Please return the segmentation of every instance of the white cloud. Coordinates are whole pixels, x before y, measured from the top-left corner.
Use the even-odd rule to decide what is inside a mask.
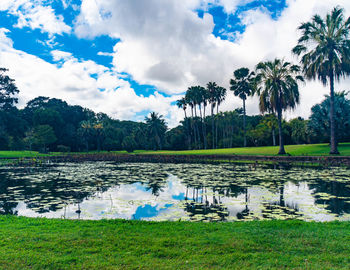
[[[233,43],[213,36],[212,32],[214,25],[211,15],[206,14],[202,20],[192,10],[199,6],[205,7],[209,4],[222,5],[227,12],[233,12],[238,4],[244,4],[251,1],[179,1],[171,0],[167,1],[155,0],[145,2],[134,0],[128,1],[84,0],[81,9],[81,13],[77,21],[76,32],[80,37],[104,34],[120,38],[122,41],[116,44],[113,63],[119,72],[126,72],[132,75],[134,79],[141,83],[153,84],[163,91],[170,94],[184,92],[188,86],[196,84],[204,84],[213,80],[228,88],[228,83],[234,69],[245,66],[253,69],[259,61],[268,60],[277,57],[296,62],[296,58],[291,55],[291,48],[296,45],[298,34],[296,29],[301,22],[309,20],[313,14],[318,13],[323,15],[336,5],[340,5],[350,11],[350,3],[344,0],[336,1],[315,1],[289,0],[285,9],[277,20],[271,18],[270,14],[264,9],[250,10],[241,15],[242,21],[246,26],[246,31]],[[323,99],[324,94],[328,94],[328,89],[317,82],[309,82],[301,87],[301,104],[295,112],[287,112],[287,117],[301,116],[308,117],[312,106]],[[230,93],[227,100],[222,106],[222,110],[230,110],[241,105],[241,101]],[[257,98],[248,101],[248,112],[253,113],[258,113]],[[337,89],[343,89],[349,85],[349,80],[338,85]]]
[[[246,25],[245,33],[230,33],[236,37],[235,42],[223,40],[213,35],[214,22],[210,14],[205,13],[203,18],[199,18],[194,10],[201,8],[205,10],[210,5],[222,5],[227,13],[234,13],[238,5],[244,5],[251,0],[151,0],[147,1],[139,0],[82,0],[74,31],[78,37],[91,38],[104,34],[122,40],[115,45],[113,54],[99,52],[100,56],[113,56],[114,71],[110,70],[91,61],[80,61],[68,53],[54,50],[51,54],[58,65],[49,64],[38,58],[13,49],[11,40],[6,37],[2,39],[0,46],[7,48],[1,63],[6,62],[18,79],[25,93],[23,100],[48,91],[50,95],[57,95],[72,103],[77,103],[98,110],[106,112],[123,119],[134,117],[144,111],[154,110],[168,116],[172,126],[183,117],[183,112],[170,104],[178,93],[182,93],[190,86],[214,81],[229,89],[229,81],[234,70],[243,66],[253,69],[259,61],[280,57],[297,62],[296,58],[291,55],[291,50],[296,44],[298,38],[297,27],[301,22],[309,20],[314,13],[324,15],[337,5],[344,6],[349,17],[350,5],[349,0],[330,0],[326,1],[308,0],[287,0],[287,6],[277,19],[272,19],[269,13],[263,9],[250,10],[241,15],[242,22]],[[40,28],[50,33],[60,33],[71,31],[62,25],[63,19],[55,14],[51,8],[43,5],[40,1],[18,0],[0,0],[0,10],[8,9],[14,14],[26,18],[26,13],[30,19],[18,22],[33,28]],[[300,116],[307,117],[314,103],[320,102],[329,91],[318,82],[307,82],[301,89],[301,103],[296,111],[287,113],[288,117]],[[146,98],[138,95],[118,73],[129,73],[138,83],[154,85],[162,92],[170,94],[170,99],[157,93]],[[241,101],[230,93],[221,110],[230,110],[242,106]],[[257,98],[248,99],[247,107],[250,114],[258,113]],[[40,23],[41,15],[35,16],[37,6],[45,7],[43,18],[61,25]],[[338,90],[349,90],[349,80],[345,80],[336,86]],[[22,60],[24,65],[14,66]],[[29,67],[34,64],[34,71]],[[107,89],[101,92],[100,88]]]
[[[21,28],[25,27],[29,27],[32,29],[39,29],[43,32],[46,32],[50,35],[67,33],[71,33],[71,27],[66,24],[62,15],[56,15],[54,9],[48,5],[44,5],[46,1],[42,0],[1,0],[0,7],[0,11],[9,11],[7,12],[19,18],[15,26]]]
[[[138,113],[146,111],[155,111],[164,115],[171,126],[174,126],[181,118],[181,112],[177,111],[171,104],[177,97],[165,97],[157,92],[148,97],[138,96],[127,81],[119,77],[117,73],[107,68],[92,61],[81,61],[73,57],[71,53],[55,50],[51,52],[54,60],[58,64],[51,64],[37,57],[15,49],[12,46],[12,41],[6,35],[7,30],[3,28],[0,32],[0,66],[6,66],[9,70],[9,75],[16,80],[16,84],[20,90],[20,107],[24,106],[26,102],[38,96],[45,96],[62,99],[72,104],[80,105],[91,109],[97,112],[103,112],[119,119],[135,119]]]

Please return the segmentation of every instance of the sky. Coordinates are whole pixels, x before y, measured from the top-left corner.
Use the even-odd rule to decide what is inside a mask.
[[[176,126],[184,117],[183,111],[176,107],[175,101],[183,96],[188,87],[196,85],[206,85],[211,80],[228,89],[234,70],[244,66],[254,70],[257,63],[279,57],[296,64],[300,60],[291,54],[291,49],[295,46],[300,35],[296,28],[303,22],[307,22],[315,13],[324,16],[337,4],[345,9],[346,17],[350,16],[350,0],[144,0],[0,0],[0,67],[8,68],[10,77],[14,78],[20,91],[18,107],[22,108],[30,100],[38,96],[44,96],[62,99],[73,105],[80,105],[98,112],[104,112],[116,119],[142,121],[152,110],[163,115],[170,127]],[[306,118],[310,115],[311,107],[322,100],[329,90],[317,81],[309,81],[300,85],[301,101],[296,110],[286,112],[285,117],[288,119],[299,116]],[[227,111],[242,107],[241,100],[228,91],[228,95],[220,110]],[[252,97],[247,101],[247,114],[259,114],[257,97]],[[350,79],[342,79],[336,86],[337,91],[350,91]]]

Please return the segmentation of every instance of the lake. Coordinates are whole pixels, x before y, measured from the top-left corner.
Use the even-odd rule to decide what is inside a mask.
[[[0,166],[0,214],[7,214],[31,217],[38,217],[76,219],[120,219],[188,221],[228,221],[251,220],[292,219],[311,221],[331,221],[335,220],[346,221],[350,220],[350,168],[330,168],[326,169],[270,166],[265,165],[224,163],[215,165],[205,164],[169,164],[94,162],[84,162],[80,163],[67,163],[47,164],[39,166]]]

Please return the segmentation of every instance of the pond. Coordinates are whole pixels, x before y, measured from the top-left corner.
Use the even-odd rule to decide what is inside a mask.
[[[336,220],[345,221],[350,220],[350,168],[335,168],[321,169],[292,167],[284,168],[275,166],[225,164],[164,164],[142,163],[84,162],[82,163],[61,163],[30,167],[26,166],[4,166],[0,168],[0,214],[7,214],[34,217],[77,219],[122,219],[188,221],[223,221],[285,219],[294,219],[310,221],[331,221]]]

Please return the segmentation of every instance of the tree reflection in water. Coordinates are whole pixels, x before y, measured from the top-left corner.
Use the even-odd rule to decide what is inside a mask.
[[[301,213],[300,206],[303,202],[303,198],[294,201],[285,197],[285,190],[289,185],[296,187],[300,182],[305,183],[305,190],[312,194],[305,193],[300,196],[309,196],[314,206],[321,205],[329,212],[339,217],[350,213],[350,170],[346,169],[326,170],[286,168],[251,165],[240,165],[220,164],[214,165],[192,164],[150,164],[146,163],[138,164],[119,164],[102,162],[88,163],[46,164],[38,167],[0,167],[0,214],[18,215],[19,205],[31,210],[39,216],[59,211],[63,218],[67,217],[67,209],[71,206],[75,207],[73,213],[69,212],[69,217],[83,218],[88,209],[84,209],[84,202],[90,199],[107,201],[106,208],[110,199],[110,212],[120,206],[113,204],[113,200],[119,199],[110,197],[104,199],[104,194],[112,188],[116,189],[120,187],[137,184],[142,190],[143,194],[153,194],[148,198],[156,204],[160,201],[170,198],[174,183],[178,183],[178,194],[184,194],[176,200],[183,201],[185,212],[191,220],[220,221],[235,219],[259,219],[259,212],[261,218],[273,219],[278,218],[299,218],[306,213]],[[237,204],[232,211],[227,202],[236,200]],[[270,194],[270,199],[259,198],[259,194]],[[174,200],[163,203],[174,205]],[[142,198],[129,198],[129,199],[142,201]]]

